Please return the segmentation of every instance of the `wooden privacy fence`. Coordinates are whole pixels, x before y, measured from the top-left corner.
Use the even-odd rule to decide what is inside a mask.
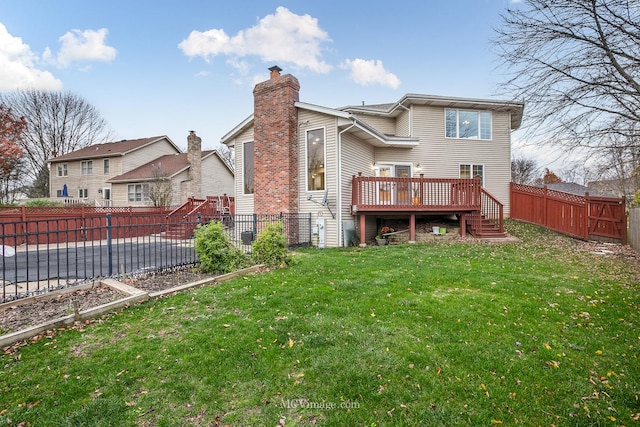
[[[621,198],[593,197],[587,193],[583,196],[548,189],[547,187],[537,187],[511,183],[511,189],[510,218],[544,226],[550,229],[581,239],[610,240],[619,242],[623,244],[627,244],[627,220],[625,200]]]
[[[84,206],[44,207],[4,207],[0,208],[0,236],[3,245],[18,246],[24,244],[35,244],[77,242],[91,240],[101,240],[106,238],[107,213],[111,214],[112,225],[137,225],[132,228],[120,227],[118,233],[127,233],[131,230],[140,235],[147,235],[162,232],[165,221],[164,216],[170,210],[153,207],[90,207]],[[129,235],[114,235],[113,238],[133,237]]]

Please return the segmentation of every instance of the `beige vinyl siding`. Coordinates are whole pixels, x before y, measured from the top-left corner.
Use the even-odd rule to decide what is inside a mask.
[[[111,192],[112,202],[113,206],[129,206],[130,204],[128,201],[128,191],[127,184],[117,184],[115,183],[111,185]]]
[[[337,187],[338,183],[336,150],[337,142],[337,128],[335,117],[306,110],[299,110],[298,122],[305,123],[299,127],[298,137],[299,157],[299,179],[298,183],[299,195],[299,213],[311,213],[311,223],[314,228],[317,218],[324,218],[326,222],[326,235],[325,246],[334,247],[339,245],[337,238],[337,219],[333,219],[331,214],[326,206],[322,206],[314,202],[321,202],[326,191],[331,210],[335,215],[337,202]],[[306,150],[306,131],[323,128],[325,132],[325,191],[307,191]],[[308,196],[312,196],[312,200],[307,200]]]
[[[396,131],[395,136],[404,136],[406,137],[411,136],[410,121],[411,116],[410,111],[404,110],[396,119]]]
[[[419,146],[411,149],[411,159],[414,164],[420,163],[419,173],[423,173],[425,177],[440,178],[459,178],[459,164],[484,164],[485,180],[485,188],[504,204],[505,214],[509,212],[510,152],[510,118],[508,113],[492,111],[492,139],[487,141],[445,138],[444,122],[445,122],[443,107],[414,106],[414,129],[413,136],[418,137],[421,141]],[[381,152],[376,152],[377,160]],[[395,159],[395,155],[388,155]]]
[[[253,127],[251,127],[233,140],[235,153],[235,171],[237,179],[235,179],[235,187],[234,191],[235,195],[235,212],[238,214],[250,214],[254,213],[254,199],[253,195],[247,195],[243,194],[243,143],[253,141]]]
[[[205,196],[213,196],[226,194],[230,196],[234,196],[234,176],[221,159],[216,154],[212,154],[203,159],[202,165],[202,194]]]
[[[106,176],[103,171],[103,158],[86,159],[85,161],[92,161],[92,175],[82,175],[82,161],[56,162],[52,162],[51,167],[50,194],[54,199],[58,190],[62,190],[65,183],[67,186],[69,198],[74,199],[78,199],[78,191],[80,188],[87,189],[87,198],[82,200],[88,204],[94,205],[96,201],[102,205],[103,201],[101,191],[106,187],[111,187],[105,181],[117,174],[117,163],[114,158],[110,158],[110,172]],[[57,166],[62,163],[67,163],[68,176],[57,177]]]
[[[376,116],[360,115],[355,114],[353,115],[360,119],[375,129],[379,132],[390,135],[396,135],[396,123],[395,119]]]
[[[130,152],[123,157],[123,169],[122,173],[125,173],[147,163],[151,160],[167,154],[174,154],[179,153],[171,143],[166,138],[163,138],[151,144]]]
[[[342,140],[342,178],[341,182],[342,200],[342,208],[341,212],[343,221],[350,220],[356,221],[356,229],[358,226],[357,220],[351,213],[352,191],[352,178],[360,173],[364,176],[373,176],[373,165],[375,158],[375,151],[372,146],[364,142],[354,138],[348,134],[344,134]],[[375,234],[375,220],[372,216],[366,227],[370,235],[366,238],[372,238]],[[341,240],[343,236],[338,236]]]

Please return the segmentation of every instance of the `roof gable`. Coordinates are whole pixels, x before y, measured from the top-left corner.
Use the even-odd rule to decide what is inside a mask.
[[[156,179],[158,167],[166,177],[173,177],[190,167],[187,160],[187,153],[173,154],[165,155],[157,158],[126,173],[113,177],[106,181],[111,183],[141,181],[146,181]],[[227,164],[215,150],[204,150],[201,154],[203,160],[212,155],[217,155],[224,166],[233,174],[233,173]]]

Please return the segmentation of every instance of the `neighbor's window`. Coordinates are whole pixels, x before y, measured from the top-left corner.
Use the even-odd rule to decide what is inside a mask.
[[[87,161],[82,161],[81,164],[81,175],[92,175],[93,173],[93,165],[91,160]]]
[[[57,175],[60,176],[68,176],[68,167],[67,163],[57,164]]]
[[[128,201],[132,202],[149,201],[149,184],[128,184]]]
[[[252,141],[250,142],[245,142],[243,145],[243,194],[254,194],[254,142]]]
[[[491,123],[492,117],[490,112],[482,111],[484,112],[452,109],[445,109],[445,130],[447,138],[491,140]]]
[[[459,168],[459,174],[461,179],[470,179],[479,176],[481,180],[481,185],[485,186],[484,185],[484,165],[478,164],[460,164]]]
[[[325,133],[324,129],[314,129],[306,132],[306,150],[307,154],[306,158],[307,164],[307,190],[312,191],[325,190]]]
[[[110,159],[104,159],[103,162],[103,167],[104,171],[103,172],[104,174],[108,174],[109,173],[110,165]]]
[[[88,189],[84,188],[79,188],[78,191],[78,198],[81,199],[87,199],[88,197]]]

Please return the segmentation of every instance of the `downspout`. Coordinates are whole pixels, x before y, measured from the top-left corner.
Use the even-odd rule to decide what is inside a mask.
[[[353,119],[352,125],[351,125],[342,131],[338,132],[337,147],[337,165],[338,175],[337,198],[337,231],[338,229],[337,238],[337,247],[341,247],[340,243],[343,234],[342,219],[342,190],[341,186],[342,180],[342,163],[341,159],[342,141],[342,134],[355,126],[355,120]]]

